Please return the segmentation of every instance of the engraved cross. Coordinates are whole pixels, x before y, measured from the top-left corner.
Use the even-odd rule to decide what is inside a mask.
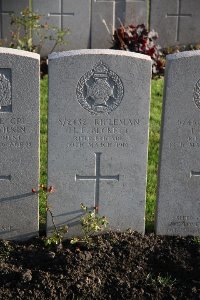
[[[60,17],[60,27],[62,31],[64,29],[63,22],[63,17],[68,16],[73,16],[76,14],[73,12],[65,13],[63,10],[63,0],[60,0],[59,5],[60,3],[59,8],[60,6],[60,12],[58,13],[49,13],[48,16],[55,16]]]
[[[0,26],[0,38],[3,38],[3,16],[5,15],[9,15],[15,13],[12,11],[3,11],[2,6],[2,1],[0,0],[0,21],[1,19]]]
[[[190,177],[199,177],[200,176],[200,172],[196,171],[191,171],[190,173]]]
[[[179,41],[180,33],[180,22],[181,18],[188,17],[192,17],[192,14],[181,14],[181,0],[176,0],[178,1],[177,4],[177,13],[173,14],[171,14],[167,13],[166,17],[175,17],[177,18],[176,33],[176,39],[177,43]]]
[[[127,1],[121,0],[115,0],[115,2],[123,2],[128,3],[141,2],[146,1],[144,0],[125,0]]]
[[[75,180],[94,180],[95,182],[94,200],[94,206],[97,212],[98,212],[99,203],[100,185],[100,181],[103,180],[114,180],[119,181],[119,175],[101,175],[100,164],[100,157],[102,153],[97,152],[95,155],[96,160],[95,161],[95,175],[93,176],[91,175],[87,176],[75,175]]]
[[[109,2],[122,2],[127,3],[142,2],[146,0],[109,0],[111,1],[107,0],[95,0],[95,2],[106,2],[104,3]]]
[[[0,175],[0,181],[6,180],[11,181],[11,175]]]

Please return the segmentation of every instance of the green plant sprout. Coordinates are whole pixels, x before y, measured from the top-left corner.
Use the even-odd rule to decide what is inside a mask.
[[[200,238],[198,237],[194,237],[193,240],[194,243],[196,244],[200,244]]]
[[[54,218],[54,217],[51,210],[49,206],[47,206],[46,209],[49,214],[50,214],[53,226],[53,232],[51,236],[46,237],[44,241],[46,246],[51,245],[56,245],[60,248],[62,248],[62,244],[63,242],[64,236],[68,231],[68,227],[67,225],[59,227],[59,228],[55,225]]]
[[[108,221],[105,216],[100,216],[98,213],[98,209],[99,208],[95,207],[92,209],[90,209],[82,203],[80,205],[82,210],[84,213],[84,215],[80,218],[81,228],[82,229],[83,237],[76,237],[72,238],[70,242],[71,244],[82,243],[91,244],[92,239],[91,238],[92,235],[101,231],[106,228],[109,222]]]
[[[0,244],[0,261],[7,259],[10,255],[11,250],[12,252],[12,246],[8,243],[10,242],[6,241],[2,240]]]
[[[39,189],[39,193],[45,195],[46,205],[46,212],[50,215],[53,226],[53,231],[52,235],[44,238],[44,242],[46,246],[51,245],[57,245],[61,250],[64,237],[64,236],[68,231],[68,226],[63,226],[57,227],[54,221],[54,217],[51,209],[50,206],[47,205],[47,198],[48,194],[55,192],[55,188],[53,186],[47,187],[45,185],[41,184]],[[34,193],[38,192],[34,189],[32,189],[32,192]]]
[[[150,281],[156,285],[158,285],[158,284],[162,286],[163,287],[171,287],[176,283],[176,279],[172,279],[170,275],[165,276],[161,276],[160,273],[157,277],[153,277],[154,276],[149,273],[147,276],[147,281]]]

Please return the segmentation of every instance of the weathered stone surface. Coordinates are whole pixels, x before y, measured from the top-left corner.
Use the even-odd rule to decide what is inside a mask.
[[[131,228],[140,232],[144,232],[145,199],[149,110],[151,67],[151,59],[147,56],[123,51],[95,50],[80,50],[53,54],[49,56],[49,106],[48,119],[49,123],[48,130],[48,186],[55,186],[56,192],[49,195],[48,202],[54,216],[54,221],[57,226],[65,224],[69,225],[69,235],[80,234],[79,220],[82,213],[80,206],[81,202],[90,207],[98,207],[101,215],[107,216],[112,229],[123,229]],[[48,234],[53,230],[51,216],[48,214],[47,226]]]
[[[61,29],[69,28],[70,34],[66,35],[66,39],[67,43],[63,45],[55,47],[55,51],[61,51],[69,49],[75,49],[86,48],[90,47],[90,24],[91,4],[90,0],[70,0],[72,1],[64,0],[55,0],[49,1],[33,0],[33,11],[37,12],[43,16],[40,23],[44,24],[46,22],[50,25],[56,26]],[[52,41],[47,41],[42,48],[41,54],[46,55],[51,51],[55,43]]]
[[[157,234],[170,235],[180,235],[184,236],[191,235],[200,235],[200,203],[199,199],[200,189],[200,134],[200,103],[200,73],[199,69],[200,61],[200,51],[194,51],[192,52],[184,52],[177,54],[168,56],[165,83],[165,90],[163,110],[162,127],[159,180],[158,192],[157,215],[156,230]]]
[[[158,32],[159,36],[158,43],[163,47],[178,45],[183,45],[199,43],[200,41],[200,0],[153,0],[151,1],[150,20],[150,28]]]
[[[111,1],[107,0],[92,0],[92,8],[91,31],[91,48],[110,48],[112,45],[112,39],[114,32],[115,28],[117,28],[121,23],[126,25],[131,24],[139,25],[137,24],[143,24],[148,25],[148,0],[126,0],[128,1],[122,0]]]
[[[32,193],[32,188],[37,189],[38,185],[39,169],[39,55],[24,51],[2,48],[0,48],[0,145],[0,188],[1,192],[0,201],[0,238],[22,240],[37,235],[38,231],[38,195]]]

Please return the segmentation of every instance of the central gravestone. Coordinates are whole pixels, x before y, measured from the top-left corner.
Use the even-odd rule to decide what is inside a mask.
[[[49,56],[49,113],[48,118],[49,122],[48,135],[48,186],[55,186],[56,192],[49,195],[48,202],[54,216],[54,221],[57,226],[67,224],[69,228],[69,235],[80,234],[79,222],[82,212],[80,208],[80,203],[97,210],[102,215],[107,216],[112,229],[123,229],[131,228],[140,232],[144,232],[145,197],[148,131],[151,69],[151,59],[147,56],[120,51],[106,50],[81,50],[53,54]],[[51,215],[48,215],[47,229],[49,233],[53,230]]]

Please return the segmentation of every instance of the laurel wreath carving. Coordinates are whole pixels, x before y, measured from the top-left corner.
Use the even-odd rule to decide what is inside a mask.
[[[194,98],[195,105],[198,106],[196,107],[200,109],[200,80],[198,80],[194,87],[193,100]]]
[[[11,104],[11,87],[10,80],[6,78],[4,74],[0,74],[0,106],[7,106]]]

